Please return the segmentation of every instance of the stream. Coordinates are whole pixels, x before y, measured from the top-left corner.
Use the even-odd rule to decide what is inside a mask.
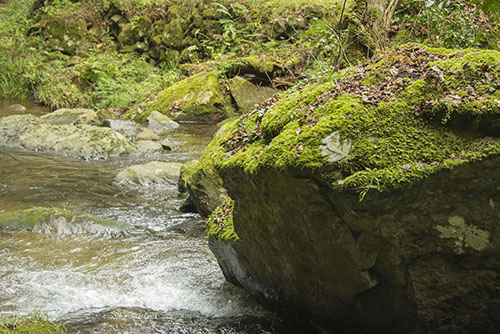
[[[182,213],[178,209],[185,197],[178,192],[176,183],[145,186],[126,186],[115,183],[113,179],[119,171],[130,165],[156,160],[175,162],[186,162],[199,157],[216,129],[212,126],[184,125],[167,136],[174,146],[172,151],[156,156],[147,157],[129,156],[104,160],[84,161],[49,153],[20,151],[0,147],[0,213],[39,206],[62,208],[74,211],[90,213],[104,219],[113,219],[127,224],[130,233],[121,237],[105,237],[93,235],[53,234],[6,230],[0,229],[0,315],[25,314],[38,310],[65,324],[69,333],[286,333],[296,332],[274,315],[265,311],[249,298],[245,292],[225,281],[216,260],[210,251],[203,228],[203,220],[198,214]],[[28,101],[22,101],[29,113],[40,115],[48,111]],[[0,117],[19,112],[11,112],[8,107],[17,101],[0,101]]]

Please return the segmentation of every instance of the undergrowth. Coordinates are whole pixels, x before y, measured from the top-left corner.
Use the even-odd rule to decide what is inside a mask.
[[[500,15],[497,11],[483,12],[478,4],[474,4],[473,1],[461,0],[456,1],[448,0],[402,0],[399,11],[395,17],[395,23],[400,29],[400,33],[396,38],[396,42],[410,40],[424,43],[431,46],[441,46],[449,48],[483,48],[500,49]]]

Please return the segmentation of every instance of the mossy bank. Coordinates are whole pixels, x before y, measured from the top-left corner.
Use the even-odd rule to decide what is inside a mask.
[[[314,80],[281,94],[219,130],[186,184],[195,200],[204,198],[199,190],[203,188],[234,200],[232,221],[238,240],[223,237],[233,234],[223,229],[209,240],[228,280],[244,287],[258,299],[289,317],[305,318],[319,326],[341,328],[346,332],[381,332],[461,330],[472,333],[478,329],[493,333],[500,320],[496,312],[500,295],[495,287],[500,267],[500,252],[497,204],[500,200],[496,184],[500,147],[498,123],[500,108],[500,53],[493,51],[435,49],[411,43],[368,62],[342,71],[333,78]],[[207,202],[213,211],[220,203]]]

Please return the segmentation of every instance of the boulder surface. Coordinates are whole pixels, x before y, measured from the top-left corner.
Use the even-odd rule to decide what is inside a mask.
[[[53,151],[59,154],[63,154],[77,156],[84,159],[93,159],[106,158],[113,155],[127,154],[136,150],[135,145],[129,141],[121,134],[109,128],[103,128],[85,124],[77,125],[54,125],[41,118],[36,117],[32,115],[14,115],[0,118],[0,145],[37,151]]]
[[[264,304],[293,320],[330,331],[349,333],[494,333],[500,325],[500,235],[499,218],[500,193],[498,189],[500,154],[500,53],[495,51],[433,49],[420,45],[408,45],[364,64],[339,72],[335,80],[316,80],[288,91],[263,110],[250,112],[220,129],[185,182],[200,212],[213,211],[208,221],[210,245],[227,279],[245,289]]]

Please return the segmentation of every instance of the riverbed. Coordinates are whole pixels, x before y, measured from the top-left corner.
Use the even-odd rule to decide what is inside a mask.
[[[0,213],[41,206],[60,208],[92,214],[104,219],[112,219],[127,224],[127,234],[120,237],[80,233],[38,233],[22,231],[0,230],[0,315],[25,314],[35,311],[41,311],[66,325],[70,333],[292,333],[291,328],[256,304],[244,291],[232,285],[225,280],[215,258],[210,252],[203,228],[203,220],[197,213],[184,213],[178,210],[186,196],[179,193],[175,182],[134,186],[115,183],[114,179],[118,172],[128,166],[155,160],[183,163],[198,158],[216,130],[215,126],[184,125],[167,136],[173,147],[172,151],[150,156],[129,156],[104,160],[85,161],[52,153],[15,150],[0,147]],[[33,103],[22,101],[30,114],[41,115],[48,111]],[[17,101],[0,101],[0,117],[15,113],[7,107]]]

